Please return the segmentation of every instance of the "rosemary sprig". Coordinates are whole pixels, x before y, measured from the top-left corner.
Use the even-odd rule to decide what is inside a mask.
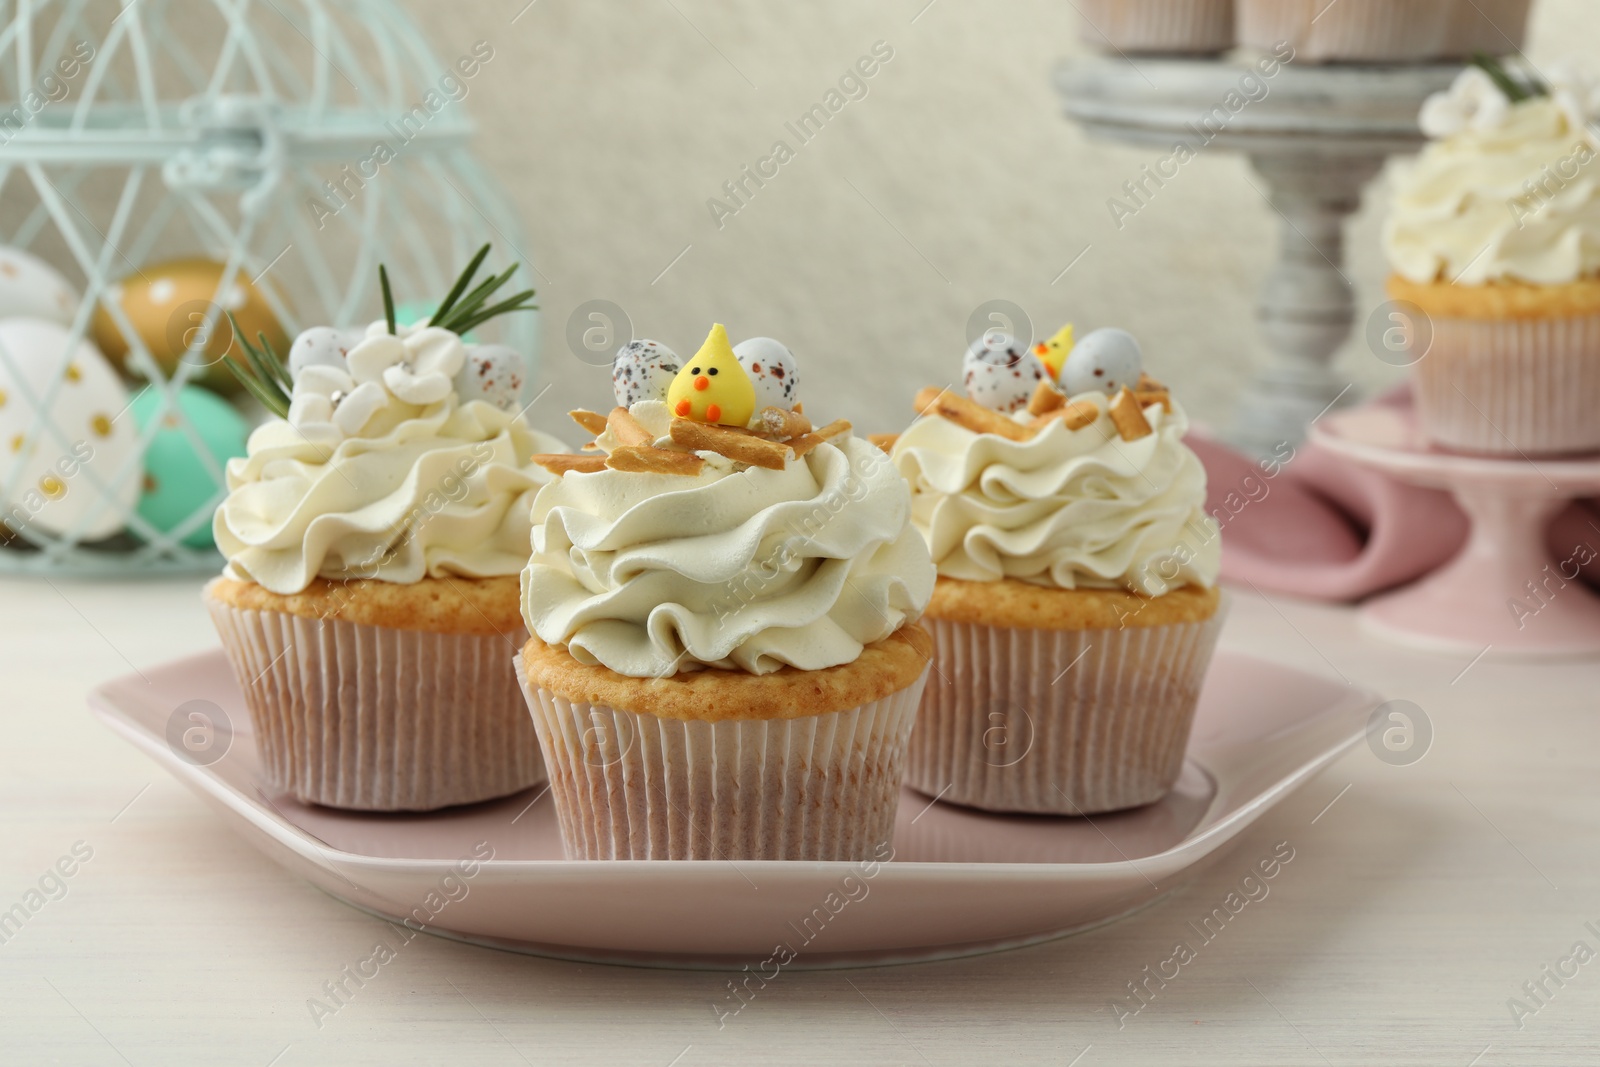
[[[245,388],[270,411],[282,418],[288,417],[292,384],[289,374],[264,334],[257,333],[260,343],[259,349],[246,338],[232,313],[228,311],[227,316],[234,335],[246,358],[242,360],[224,357],[223,363]]]
[[[1481,51],[1473,53],[1472,64],[1485,72],[1507,99],[1514,104],[1523,102],[1530,99],[1549,95],[1549,89],[1534,76],[1529,76],[1525,85],[1512,76],[1499,61]]]
[[[538,306],[527,302],[536,293],[530,289],[494,305],[486,306],[488,299],[506,285],[521,265],[515,262],[504,272],[490,277],[469,291],[473,279],[492,247],[486,243],[475,254],[429,321],[429,325],[448,329],[461,335],[500,315],[527,310],[535,310]]]
[[[394,301],[385,266],[380,264],[378,270],[387,328],[390,335],[396,335],[397,328]]]

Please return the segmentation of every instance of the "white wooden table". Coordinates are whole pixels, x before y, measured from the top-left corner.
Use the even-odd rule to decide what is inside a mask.
[[[1502,1065],[1600,1063],[1600,960],[1561,964],[1580,940],[1600,955],[1600,663],[1480,663],[1408,653],[1360,634],[1351,610],[1237,593],[1224,644],[1417,702],[1436,731],[1430,752],[1413,766],[1389,766],[1362,745],[1247,832],[1235,849],[1174,896],[1105,929],[1028,949],[948,963],[845,972],[791,972],[719,1031],[711,1006],[723,996],[726,975],[567,964],[419,937],[319,1029],[305,1003],[344,967],[371,954],[381,923],[306,887],[223,830],[212,813],[88,714],[83,693],[100,681],[213,645],[195,581],[117,585],[0,581],[0,910],[43,886],[54,894],[0,945],[0,1064],[247,1065],[446,1063],[771,1064],[1357,1064]],[[1120,1029],[1109,1006],[1280,840],[1297,852],[1264,900],[1250,907]],[[1529,1007],[1519,1029],[1507,1001],[1515,996]],[[1522,987],[1530,980],[1550,991],[1535,1002]],[[1544,967],[1577,972],[1555,984]],[[70,879],[48,875],[65,856]]]

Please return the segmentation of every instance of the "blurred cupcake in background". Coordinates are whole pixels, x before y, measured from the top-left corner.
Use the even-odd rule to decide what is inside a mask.
[[[1189,425],[1181,407],[1142,370],[1142,355],[1134,338],[1122,330],[1096,330],[1074,343],[1069,329],[1007,364],[1008,338],[979,343],[966,357],[966,396],[929,388],[916,398],[920,417],[889,445],[894,464],[912,488],[912,522],[926,539],[939,576],[924,621],[934,635],[938,673],[928,684],[911,746],[907,783],[932,797],[993,811],[1078,815],[1134,807],[1161,798],[1178,778],[1200,688],[1222,623],[1219,530],[1205,511],[1205,469],[1182,439]]]
[[[1550,85],[1482,59],[1462,72],[1449,91],[1428,99],[1419,120],[1430,141],[1417,160],[1398,166],[1382,240],[1392,272],[1387,288],[1413,364],[1413,377],[1421,425],[1434,442],[1452,449],[1485,454],[1555,454],[1600,450],[1600,305],[1600,144],[1589,124],[1600,111],[1600,85],[1570,70],[1553,70]]]
[[[719,324],[694,356],[682,360],[657,342],[635,342],[619,352],[613,378],[617,405],[608,413],[572,413],[597,438],[588,454],[536,457],[561,475],[533,501],[532,556],[523,575],[523,609],[530,636],[519,662],[569,859],[850,859],[878,856],[892,837],[908,740],[929,666],[931,642],[917,624],[935,577],[923,540],[910,525],[910,493],[885,457],[840,420],[815,429],[800,407],[795,359],[778,341],[752,338],[733,349]]]
[[[1234,0],[1079,0],[1078,8],[1082,17],[1079,40],[1096,49],[1128,53],[1216,54],[1234,46]]]
[[[492,297],[511,272],[468,290],[483,249],[429,324],[397,325],[384,279],[388,318],[354,334],[318,326],[296,338],[286,366],[271,350],[236,336],[251,369],[239,378],[277,416],[250,434],[247,456],[227,464],[228,495],[215,515],[213,533],[229,564],[203,593],[249,707],[268,786],[309,803],[372,811],[427,810],[512,794],[545,779],[510,661],[523,640],[517,575],[525,563],[533,494],[551,476],[528,456],[564,447],[525,424],[521,414],[522,357],[508,348],[464,344],[460,335],[494,313],[525,306],[528,293],[497,306]]]

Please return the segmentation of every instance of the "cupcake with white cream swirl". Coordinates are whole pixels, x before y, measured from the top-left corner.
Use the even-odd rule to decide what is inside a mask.
[[[926,616],[942,672],[926,689],[907,782],[930,795],[990,810],[1072,814],[1120,809],[1154,801],[1169,790],[1179,773],[1199,690],[1221,623],[1219,532],[1205,510],[1205,469],[1183,441],[1188,425],[1183,410],[1160,385],[1143,373],[1138,343],[1122,330],[1099,330],[1070,345],[1057,377],[1038,383],[1025,408],[1007,413],[945,391],[928,389],[916,399],[920,417],[892,443],[892,460],[912,489],[912,522],[926,539],[939,576]]]

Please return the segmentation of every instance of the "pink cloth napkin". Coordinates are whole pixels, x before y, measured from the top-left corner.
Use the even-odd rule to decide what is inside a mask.
[[[1277,592],[1330,601],[1353,601],[1418,579],[1450,560],[1463,546],[1470,530],[1467,517],[1447,492],[1411,486],[1342,458],[1311,442],[1284,448],[1272,459],[1255,461],[1195,429],[1186,440],[1205,464],[1209,480],[1207,508],[1223,529],[1222,579]],[[1548,540],[1554,559],[1571,558],[1575,545],[1586,544],[1600,557],[1600,501],[1577,501],[1552,522]],[[1585,580],[1600,586],[1600,558],[1582,568]],[[1372,403],[1407,403],[1403,388]]]

